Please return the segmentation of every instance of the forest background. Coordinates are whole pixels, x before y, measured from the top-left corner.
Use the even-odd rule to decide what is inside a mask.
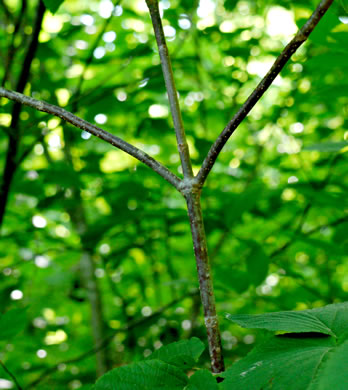
[[[205,342],[206,337],[185,201],[180,194],[147,166],[87,133],[68,126],[61,120],[1,98],[0,119],[1,184],[0,201],[0,311],[9,315],[0,325],[1,389],[14,388],[15,377],[26,389],[82,389],[108,369],[144,358],[163,345],[194,336]],[[347,82],[348,18],[344,3],[336,2],[304,45],[297,52],[222,151],[201,195],[221,330],[223,353],[227,365],[247,354],[260,334],[229,323],[223,313],[253,313],[312,308],[347,300],[348,284],[348,247],[347,186],[348,114]],[[179,158],[157,48],[145,1],[65,1],[53,16],[40,1],[0,1],[0,78],[2,85],[64,108],[141,148],[180,177]],[[187,1],[160,1],[160,5],[194,169],[196,174],[212,143],[268,70],[280,52],[317,6],[317,1]],[[200,360],[201,366],[210,367],[207,350]]]

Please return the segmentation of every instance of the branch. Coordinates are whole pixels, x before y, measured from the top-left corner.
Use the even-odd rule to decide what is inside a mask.
[[[23,390],[18,381],[12,372],[8,369],[4,363],[0,360],[0,364],[6,373],[9,375],[16,385],[18,390]]]
[[[224,129],[211,147],[207,155],[197,176],[197,180],[201,186],[203,185],[213,166],[220,152],[232,134],[271,85],[274,80],[279,74],[294,53],[308,38],[310,34],[316,26],[333,2],[335,0],[322,0],[307,22],[298,32],[292,40],[278,57],[269,71],[236,114],[234,116]]]
[[[178,189],[180,183],[180,179],[159,162],[138,148],[102,129],[82,119],[59,107],[10,90],[0,87],[0,97],[4,97],[24,105],[34,108],[39,111],[46,112],[62,119],[78,128],[79,128],[96,136],[127,153],[148,166],[176,188]]]
[[[165,39],[164,33],[159,10],[158,0],[145,0],[149,9],[160,56],[163,73],[171,111],[175,129],[177,141],[184,177],[192,178],[193,176],[192,166],[187,142],[178,99],[178,93],[176,88],[170,59],[167,45]]]

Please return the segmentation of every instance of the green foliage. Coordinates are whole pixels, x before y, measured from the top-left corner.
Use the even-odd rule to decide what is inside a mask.
[[[26,327],[27,323],[27,315],[25,309],[12,309],[1,315],[0,316],[0,341],[5,341],[3,340],[9,341]]]
[[[46,7],[52,14],[56,13],[60,6],[64,1],[65,0],[42,0],[44,3]]]
[[[311,145],[305,147],[304,150],[312,151],[327,152],[338,152],[344,148],[348,146],[348,142],[329,142]]]
[[[258,315],[233,315],[227,314],[226,318],[246,328],[255,328],[266,329],[272,331],[303,332],[316,332],[330,335],[337,338],[342,331],[347,329],[348,315],[348,303],[342,303],[329,305],[322,308],[300,311],[290,311],[284,312],[266,313]]]
[[[341,5],[345,12],[348,14],[348,4],[347,0],[340,0]]]
[[[167,364],[159,360],[148,360],[145,361],[134,363],[128,366],[118,368],[110,371],[97,381],[95,388],[97,390],[111,390],[115,389],[126,390],[158,390],[162,389],[173,390],[182,390],[188,381],[186,375],[179,369],[172,365]]]
[[[186,369],[194,366],[200,356],[205,348],[203,343],[197,338],[192,338],[189,340],[184,340],[167,345],[162,347],[151,354],[147,359],[158,359],[169,364],[176,366],[182,369]]]
[[[224,380],[220,386],[221,389],[230,389],[239,390],[251,388],[257,390],[265,389],[314,390],[322,390],[330,388],[344,389],[348,381],[348,375],[345,367],[348,356],[348,303],[329,305],[321,308],[303,311],[270,313],[255,316],[227,315],[228,319],[244,327],[253,328],[258,328],[275,331],[285,331],[289,333],[271,336],[254,348],[250,354],[233,365],[223,374]]]
[[[189,382],[188,389],[195,390],[202,381],[206,381],[207,384],[216,382],[210,373],[203,372],[199,375],[195,375],[189,380],[185,373],[193,364],[197,362],[204,349],[203,343],[198,338],[193,338],[189,340],[184,340],[167,345],[154,352],[144,361],[131,364],[127,366],[116,368],[106,374],[96,382],[96,390],[111,390],[116,388],[122,390],[169,389],[167,390],[184,389]]]
[[[245,243],[250,247],[251,250],[247,258],[246,257],[247,272],[249,276],[249,283],[257,286],[261,284],[267,276],[268,272],[269,259],[263,249],[261,245],[253,241],[249,241]]]
[[[216,380],[210,371],[206,370],[207,369],[203,369],[198,371],[197,371],[189,378],[189,382],[187,388],[186,386],[185,390],[218,390],[218,386]]]
[[[204,321],[198,295],[190,294],[197,286],[197,274],[184,199],[154,172],[98,139],[28,107],[21,107],[18,129],[20,140],[15,161],[21,161],[15,172],[1,229],[0,250],[0,316],[1,361],[15,374],[23,388],[64,390],[95,383],[97,367],[91,323],[91,300],[82,272],[81,259],[87,253],[93,261],[102,307],[103,334],[109,367],[117,367],[108,378],[145,367],[150,374],[170,372],[178,387],[217,387],[208,371],[183,372],[183,368],[209,367],[209,353],[204,351],[199,362],[195,360],[203,347],[197,339],[206,340]],[[218,313],[271,313],[262,318],[263,327],[273,312],[307,309],[347,300],[348,285],[347,154],[348,125],[347,116],[347,26],[339,17],[346,16],[344,0],[334,2],[335,8],[325,16],[307,42],[292,58],[279,77],[236,131],[223,150],[202,192],[203,213],[213,272]],[[179,159],[152,27],[144,0],[123,0],[110,18],[109,2],[72,0],[66,2],[45,0],[47,11],[24,93],[60,106],[142,148],[180,176]],[[279,1],[211,0],[212,6],[197,11],[199,1],[163,1],[163,21],[169,32],[168,42],[195,173],[215,140],[295,32],[294,25],[301,26],[320,0]],[[299,339],[274,336],[259,346],[262,335],[227,321],[220,321],[225,364],[242,373],[267,358],[276,363],[277,355],[298,382],[302,379],[290,364],[296,352],[308,375],[318,361],[319,351],[330,349],[320,371],[345,373],[340,367],[345,353],[345,343],[336,344],[328,324],[328,337]],[[22,1],[6,0],[0,3],[0,81],[7,88],[15,90],[20,80],[35,23],[38,1],[30,1],[22,14]],[[13,103],[0,99],[0,186],[4,178]],[[306,321],[293,315],[288,333],[308,327],[326,329],[319,319],[327,314],[310,314]],[[323,388],[339,389],[340,383],[327,385],[325,375],[320,375]],[[246,356],[248,360],[240,370],[231,363]],[[12,380],[0,367],[0,379]],[[291,358],[289,363],[281,358],[281,350]],[[24,298],[15,300],[17,289]],[[240,317],[250,325],[251,317]],[[248,355],[255,342],[259,347]],[[231,376],[221,384],[228,386]],[[265,370],[259,378],[269,377]]]

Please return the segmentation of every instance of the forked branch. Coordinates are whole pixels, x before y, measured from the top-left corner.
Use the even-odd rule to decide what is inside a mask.
[[[207,155],[197,176],[197,180],[202,187],[205,181],[216,161],[220,152],[232,134],[271,85],[294,53],[308,38],[311,33],[332,4],[334,0],[322,0],[307,22],[298,32],[289,44],[285,47],[283,51],[278,57],[269,71],[236,114],[234,116],[224,129],[211,147]]]
[[[10,90],[0,87],[0,97],[4,97],[19,103],[32,107],[39,111],[46,112],[58,117],[75,126],[100,138],[130,155],[142,162],[151,168],[176,188],[179,189],[180,179],[167,168],[156,160],[143,151],[112,134],[82,119],[59,107]]]
[[[186,200],[191,229],[193,243],[199,282],[201,299],[203,307],[205,323],[209,348],[212,372],[219,373],[224,371],[224,362],[222,352],[221,339],[215,301],[211,269],[209,261],[208,250],[200,199],[201,189],[197,184],[195,178],[193,178],[192,166],[185,133],[182,121],[177,92],[173,75],[169,53],[166,43],[159,10],[158,0],[146,0],[150,13],[160,56],[163,73],[171,109],[177,140],[178,149],[180,154],[184,178],[182,182],[181,191]]]

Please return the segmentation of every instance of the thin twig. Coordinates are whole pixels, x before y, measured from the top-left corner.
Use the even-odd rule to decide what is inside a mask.
[[[203,185],[222,149],[230,137],[247,115],[268,89],[295,52],[308,38],[311,33],[333,2],[335,0],[322,0],[307,22],[298,32],[292,40],[278,57],[269,71],[236,114],[224,129],[211,147],[207,155],[197,176],[198,182]]]
[[[16,92],[5,89],[0,87],[0,97],[5,97],[9,99],[36,109],[36,110],[49,113],[62,119],[78,128],[90,133],[118,148],[142,162],[151,168],[176,188],[179,189],[180,179],[167,168],[149,155],[136,147],[100,128],[84,120],[61,108],[43,101],[38,100]]]
[[[4,363],[0,360],[0,364],[6,373],[9,375],[16,385],[18,390],[23,390],[23,389],[16,378],[14,374],[8,369]]]
[[[146,0],[150,13],[158,47],[165,83],[171,110],[177,141],[184,177],[192,178],[193,176],[192,166],[187,142],[180,109],[177,90],[175,84],[171,62],[165,38],[159,9],[158,0]]]

